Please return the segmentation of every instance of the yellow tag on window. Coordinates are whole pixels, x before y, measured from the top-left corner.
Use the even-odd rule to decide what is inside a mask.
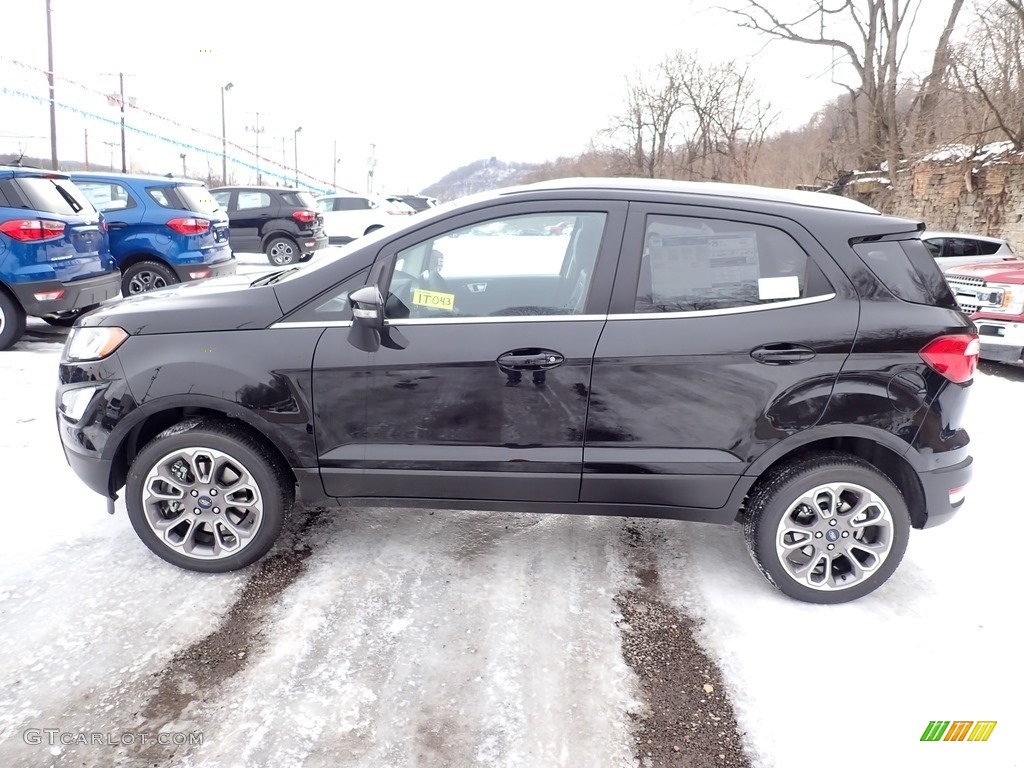
[[[415,305],[448,311],[453,311],[454,307],[455,295],[447,293],[421,290],[418,289],[413,292],[412,303]]]

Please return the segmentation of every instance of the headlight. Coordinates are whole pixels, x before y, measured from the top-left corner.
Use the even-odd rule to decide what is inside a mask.
[[[65,346],[64,359],[70,362],[81,362],[101,360],[114,352],[130,335],[120,327],[78,327],[72,329]]]
[[[1017,284],[988,283],[988,289],[1003,290],[1001,305],[993,308],[981,307],[979,311],[1005,312],[1011,314],[1019,314],[1024,313],[1024,286]]]

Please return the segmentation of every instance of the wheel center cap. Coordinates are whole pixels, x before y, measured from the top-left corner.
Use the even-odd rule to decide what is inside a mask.
[[[212,507],[213,503],[212,499],[209,497],[204,495],[199,497],[197,501],[199,507],[203,509],[208,509]]]
[[[840,537],[840,532],[834,528],[831,528],[826,531],[825,536],[826,540],[830,542],[836,542]],[[202,503],[202,498],[199,502]]]

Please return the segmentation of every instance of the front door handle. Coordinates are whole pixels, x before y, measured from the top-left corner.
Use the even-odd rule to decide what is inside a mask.
[[[808,361],[814,358],[816,354],[813,350],[803,345],[783,343],[760,346],[750,352],[751,358],[760,363],[771,365],[782,365],[795,364]]]
[[[516,349],[499,356],[496,362],[502,370],[535,371],[546,370],[559,366],[564,360],[564,356],[557,352],[550,350],[537,348]]]
[[[116,221],[108,221],[107,224],[108,229],[114,230],[117,229],[124,229],[128,226],[126,222]]]

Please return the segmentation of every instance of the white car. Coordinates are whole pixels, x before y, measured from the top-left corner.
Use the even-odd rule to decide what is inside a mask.
[[[936,260],[943,272],[968,264],[989,263],[1003,261],[1016,261],[1021,259],[1013,253],[1007,241],[999,238],[961,233],[941,232],[924,232],[921,237],[929,251]]]
[[[323,195],[317,198],[318,210],[323,217],[325,230],[331,244],[345,243],[393,223],[404,221],[401,217],[412,215],[414,211],[406,206],[399,207],[384,197],[370,194],[339,194]]]

